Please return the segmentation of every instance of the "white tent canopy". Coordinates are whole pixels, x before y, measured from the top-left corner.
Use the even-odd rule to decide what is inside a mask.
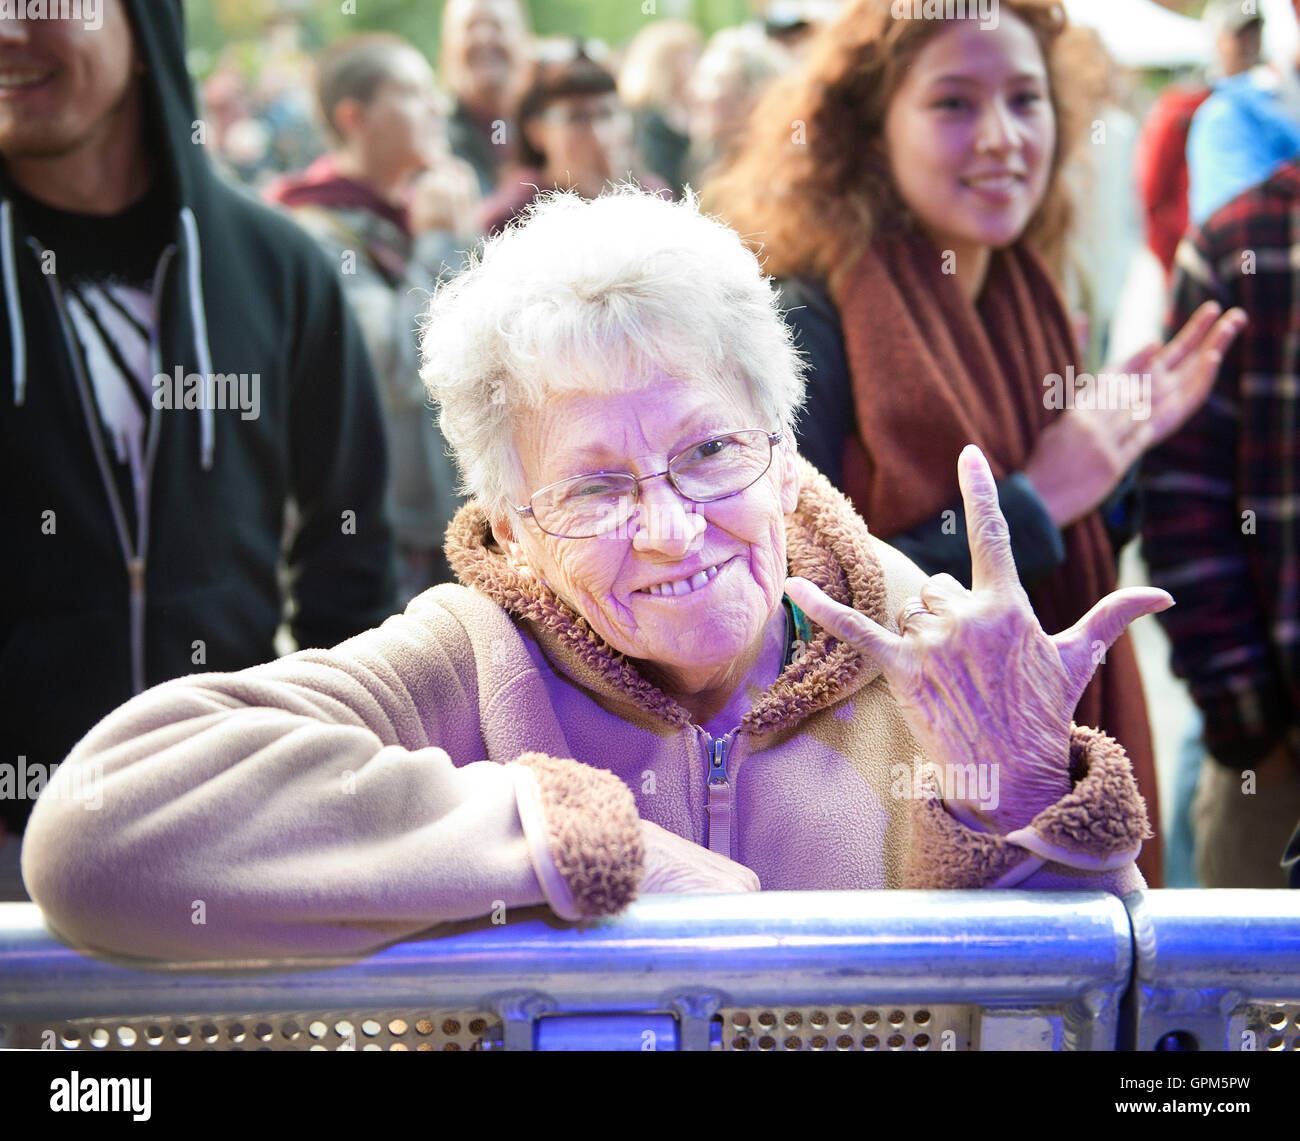
[[[1209,63],[1211,56],[1210,35],[1201,21],[1176,14],[1151,0],[1065,0],[1071,23],[1096,29],[1107,49],[1120,65],[1137,68],[1172,68]]]
[[[1259,9],[1265,19],[1264,43],[1266,57],[1280,62],[1294,60],[1300,39],[1300,29],[1290,0],[1260,0]]]
[[[1172,68],[1211,64],[1213,52],[1210,35],[1200,20],[1178,15],[1151,0],[1064,0],[1071,23],[1095,28],[1109,51],[1121,65],[1138,68]],[[1300,41],[1300,29],[1290,0],[1257,0],[1259,12],[1265,20],[1264,53],[1266,58],[1277,61],[1294,61]]]

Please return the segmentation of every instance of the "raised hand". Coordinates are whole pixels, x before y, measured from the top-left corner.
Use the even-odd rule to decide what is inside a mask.
[[[431,230],[444,231],[458,238],[467,239],[477,236],[475,218],[479,203],[479,193],[477,179],[468,163],[447,153],[439,158],[436,164],[416,176],[410,188],[408,204],[408,218],[413,233],[419,234]]]
[[[852,608],[836,603],[806,579],[792,578],[786,583],[789,596],[815,622],[877,662],[891,686],[906,721],[923,750],[925,759],[945,769],[945,789],[968,793],[944,797],[959,819],[1004,833],[1023,826],[1069,791],[1069,731],[1074,709],[1107,650],[1136,618],[1174,604],[1167,592],[1149,587],[1116,591],[1101,600],[1069,630],[1049,637],[1038,622],[1017,574],[992,472],[980,450],[972,444],[962,451],[958,465],[972,559],[972,587],[969,591],[948,574],[929,578],[918,597],[903,608],[898,636]],[[991,777],[981,781],[971,766],[992,765]],[[995,806],[975,791],[997,789]]]
[[[1133,388],[1120,406],[1076,407],[1060,415],[1042,432],[1023,470],[1035,487],[1057,527],[1064,528],[1094,511],[1106,498],[1143,453],[1176,432],[1205,401],[1213,387],[1224,355],[1248,321],[1241,308],[1222,314],[1219,305],[1209,301],[1200,307],[1167,346],[1150,345],[1108,374],[1129,376]],[[1150,377],[1149,403],[1138,401],[1136,387],[1143,384]],[[1135,415],[1135,405],[1140,405],[1144,415]]]

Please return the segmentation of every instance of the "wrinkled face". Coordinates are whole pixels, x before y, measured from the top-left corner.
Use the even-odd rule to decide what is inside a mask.
[[[941,249],[1002,248],[1018,240],[1042,201],[1050,179],[1057,130],[1043,54],[1029,26],[1010,15],[988,30],[973,20],[954,21],[922,47],[891,100],[885,118],[884,139],[895,187],[919,224]]]
[[[525,57],[527,35],[516,0],[448,0],[444,29],[448,80],[457,91],[472,96],[502,91],[514,84]]]
[[[67,154],[92,141],[97,134],[111,131],[114,119],[133,93],[133,79],[137,69],[133,36],[120,0],[104,0],[101,26],[91,29],[81,20],[0,18],[0,153],[9,158],[52,158]]]
[[[759,642],[784,593],[787,574],[784,515],[794,510],[799,489],[789,446],[777,446],[767,472],[744,492],[718,502],[698,504],[682,498],[664,477],[643,482],[637,514],[626,527],[605,536],[583,539],[557,538],[541,532],[533,521],[510,515],[516,541],[506,548],[589,622],[594,631],[619,652],[669,671],[725,669]],[[610,396],[573,395],[552,400],[539,412],[524,418],[514,435],[525,481],[517,502],[554,481],[598,470],[625,471],[640,476],[664,471],[671,456],[720,432],[750,428],[773,429],[736,392],[665,377],[649,388]],[[695,588],[684,593],[651,592],[651,588],[684,581]]]
[[[394,53],[388,76],[377,85],[370,100],[359,109],[357,124],[370,167],[388,170],[417,170],[434,163],[447,146],[445,120],[432,69],[417,51]]]
[[[535,148],[546,156],[547,175],[589,198],[598,196],[608,179],[623,177],[630,168],[633,133],[632,121],[615,93],[602,95],[575,96],[554,100],[527,123],[528,136]]]

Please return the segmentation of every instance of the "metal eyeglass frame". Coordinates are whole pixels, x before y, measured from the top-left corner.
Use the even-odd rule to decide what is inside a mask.
[[[553,537],[579,540],[599,537],[619,529],[623,524],[592,535],[574,536],[559,534],[544,527],[537,518],[531,502],[536,496],[562,484],[596,475],[614,475],[626,477],[633,481],[633,502],[628,521],[634,515],[639,502],[641,484],[646,481],[666,476],[676,492],[690,502],[701,503],[719,502],[740,494],[759,481],[770,468],[775,449],[783,435],[782,431],[769,432],[763,429],[739,429],[719,433],[692,444],[669,458],[663,471],[637,478],[631,472],[603,469],[585,473],[555,481],[532,493],[527,504],[512,508],[522,517],[531,518],[540,530]],[[672,464],[692,450],[715,440],[737,435],[743,432],[764,432],[769,446],[768,462],[749,483],[735,491],[709,498],[698,499],[684,492],[678,485],[671,470]]]

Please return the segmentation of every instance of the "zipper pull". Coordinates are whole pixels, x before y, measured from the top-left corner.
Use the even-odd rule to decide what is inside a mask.
[[[706,814],[708,818],[707,843],[709,849],[731,859],[731,830],[732,790],[726,768],[726,739],[709,740]]]
[[[128,579],[132,596],[143,593],[145,578],[145,559],[138,557],[132,557],[127,560]]]

